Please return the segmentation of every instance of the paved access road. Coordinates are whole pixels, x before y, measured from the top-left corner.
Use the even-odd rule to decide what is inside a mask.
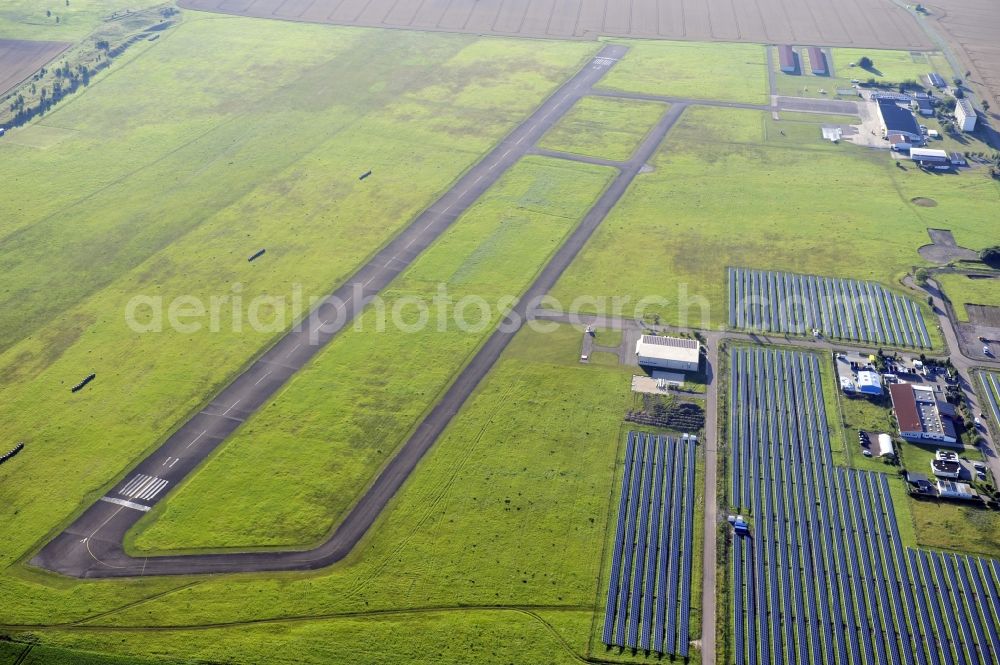
[[[329,565],[347,556],[489,370],[542,296],[551,288],[625,190],[685,108],[684,103],[671,106],[629,161],[621,163],[618,175],[544,269],[509,316],[513,325],[501,326],[484,345],[327,542],[310,551],[278,551],[132,558],[121,547],[127,530],[198,465],[247,418],[259,408],[361,311],[365,303],[382,290],[537,142],[628,50],[624,46],[608,45],[445,194],[298,325],[173,434],[157,450],[133,468],[112,490],[93,504],[31,560],[34,565],[74,577],[100,577],[314,569]]]

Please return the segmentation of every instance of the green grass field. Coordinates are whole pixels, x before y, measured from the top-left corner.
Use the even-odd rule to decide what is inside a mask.
[[[540,147],[588,156],[621,161],[627,160],[666,110],[668,105],[661,103],[598,97],[585,97],[554,127],[539,142]]]
[[[609,73],[602,81],[599,87],[627,92],[705,99],[712,99],[764,104],[768,99],[767,68],[764,47],[752,44],[683,42],[612,39],[608,41],[628,45],[631,50]]]
[[[399,34],[237,19],[191,20],[126,66],[117,69],[44,119],[43,124],[77,129],[81,135],[43,153],[5,143],[0,169],[19,186],[19,196],[2,198],[3,250],[14,288],[1,295],[18,306],[2,312],[5,351],[0,354],[0,439],[26,442],[30,449],[0,471],[8,541],[3,560],[10,563],[112,482],[279,333],[226,326],[214,332],[138,334],[126,327],[125,305],[135,295],[209,298],[241,294],[247,302],[261,294],[288,298],[299,288],[304,298],[325,294],[450,184],[452,180],[578,66],[597,46],[548,44],[411,33]],[[442,110],[437,86],[448,84],[458,99],[470,85],[479,92]],[[99,373],[93,389],[72,397],[67,388],[92,371]],[[220,57],[209,63],[195,45],[208,40]],[[352,94],[358,108],[346,107],[338,87],[371,91]],[[267,260],[249,266],[245,256],[264,245]],[[396,69],[430,74],[393,80],[387,72]],[[303,39],[302,48],[281,50],[281,40]],[[356,176],[373,167],[375,176],[359,184]],[[354,59],[367,59],[367,70],[354,67]]]
[[[929,57],[935,53],[922,53],[916,56],[906,51],[874,49],[842,48],[833,48],[834,74],[842,79],[857,79],[865,82],[870,78],[875,78],[877,82],[893,83],[897,84],[909,80],[927,86],[926,74],[935,69],[935,64]],[[862,69],[858,64],[863,56],[870,58],[873,64],[871,70]],[[950,71],[937,71],[945,80],[950,82]],[[850,63],[855,63],[856,67],[850,67]]]
[[[0,469],[0,519],[3,523],[0,626],[36,626],[30,635],[43,641],[24,662],[80,662],[84,657],[58,648],[116,652],[123,660],[274,662],[278,640],[286,662],[329,662],[331,652],[372,662],[495,660],[558,662],[570,658],[566,643],[585,650],[594,609],[607,500],[628,379],[623,369],[579,366],[579,332],[565,348],[558,333],[549,342],[517,343],[469,421],[424,462],[423,486],[409,485],[350,561],[318,574],[81,583],[33,571],[22,562],[265,346],[282,328],[136,334],[126,326],[124,311],[131,296],[244,296],[328,293],[579,67],[600,45],[338,28],[188,14],[184,24],[127,57],[37,123],[9,134],[1,146],[0,173],[19,195],[0,199],[0,235],[9,288],[0,295],[0,439],[27,442],[26,451]],[[531,157],[400,282],[393,296],[424,292],[436,279],[494,296],[525,284],[605,183],[610,170]],[[207,631],[95,633],[46,628],[88,617],[101,624],[153,621],[168,626],[225,622],[235,612],[247,619],[301,617],[287,625]],[[451,375],[444,366],[408,388],[397,378],[398,397],[412,405],[392,426],[401,435]],[[455,367],[479,338],[474,335],[425,349],[427,361]],[[351,408],[373,407],[353,425],[358,429],[385,415],[391,400],[361,389],[343,400]],[[355,460],[354,474],[341,480],[355,495],[373,469]],[[99,377],[85,393],[71,395],[67,387],[93,370]],[[340,419],[316,397],[309,417]],[[209,605],[188,595],[208,588],[216,584]],[[266,260],[248,265],[246,255],[266,246]],[[312,617],[322,612],[362,612],[352,618]],[[543,362],[517,358],[545,348]],[[375,607],[402,613],[391,616],[363,614]],[[369,168],[374,176],[360,184],[356,176]]]
[[[604,609],[599,591],[602,551],[616,490],[614,469],[629,390],[629,369],[579,365],[576,356],[580,333],[565,325],[550,333],[522,331],[507,350],[498,366],[426,458],[357,550],[344,563],[316,573],[164,579],[157,590],[175,586],[175,592],[129,607],[111,595],[125,583],[73,584],[72,589],[102,587],[107,596],[76,609],[76,617],[121,608],[86,624],[101,630],[36,631],[48,644],[167,659],[193,658],[247,662],[328,662],[335,652],[337,659],[395,662],[401,657],[418,662],[558,662],[586,652],[593,618]],[[42,621],[35,599],[53,595],[52,583],[33,586],[34,596],[10,596],[6,621]],[[195,626],[208,623],[236,623],[230,630],[143,631],[140,626]],[[270,618],[277,622],[250,628],[238,623]],[[283,656],[273,656],[280,642]]]
[[[14,39],[47,40],[73,42],[84,37],[117,12],[128,10],[136,11],[160,5],[173,6],[161,0],[68,0],[52,0],[48,2],[39,2],[35,0],[5,0],[0,6],[0,39]]]
[[[966,304],[974,304],[992,306],[1000,306],[1000,282],[996,279],[982,278],[974,279],[962,274],[936,274],[934,278],[953,305],[956,314],[959,320],[965,322],[969,321]]]
[[[532,156],[516,166],[383,293],[385,319],[373,305],[351,329],[343,333],[232,438],[203,467],[139,523],[135,547],[144,551],[267,546],[301,546],[320,541],[334,526],[388,460],[499,321],[507,306],[502,299],[520,294],[602,192],[614,173],[609,168]],[[429,325],[417,332],[402,331],[394,324],[395,312],[407,325],[416,323],[419,302],[429,312]],[[455,303],[479,297],[491,308],[486,317],[475,304],[460,313]],[[463,329],[456,319],[461,315],[474,329]],[[439,295],[439,285],[446,285],[448,305]]]
[[[832,145],[821,140],[818,122],[808,129],[813,142],[799,147],[774,134],[765,114],[754,111],[688,108],[651,163],[654,172],[639,175],[621,201],[556,287],[553,294],[564,306],[582,294],[593,296],[630,295],[634,304],[648,297],[646,313],[658,312],[666,323],[708,328],[724,325],[728,317],[725,268],[741,266],[875,280],[900,289],[897,281],[913,267],[925,265],[915,250],[927,242],[926,227],[953,228],[960,243],[984,243],[991,223],[989,211],[1000,198],[1000,186],[981,172],[965,173],[962,178],[941,178],[913,170],[900,171],[883,155],[848,145]],[[940,203],[936,208],[920,208],[909,201],[916,196],[931,196]],[[933,338],[941,339],[934,325],[928,324]]]
[[[927,86],[926,73],[937,70],[950,84],[952,74],[939,52],[930,52],[913,55],[907,51],[876,49],[832,48],[832,76],[815,76],[811,75],[807,49],[799,48],[803,74],[789,74],[781,72],[776,48],[773,56],[777,94],[816,98],[838,98],[837,89],[851,89],[853,79],[865,83],[873,78],[878,84],[897,85],[906,81],[914,81],[923,86]],[[850,67],[850,63],[857,63],[865,55],[873,61],[873,68],[867,71],[859,66]],[[850,94],[839,98],[857,97],[853,90]]]

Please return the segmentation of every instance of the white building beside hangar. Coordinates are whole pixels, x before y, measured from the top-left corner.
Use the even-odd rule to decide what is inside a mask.
[[[640,366],[674,369],[691,372],[695,372],[699,370],[701,345],[696,339],[680,338],[650,335],[642,335],[636,344],[636,355]]]
[[[955,115],[959,128],[965,132],[969,132],[974,131],[976,125],[977,117],[976,111],[968,99],[963,98],[956,100]]]

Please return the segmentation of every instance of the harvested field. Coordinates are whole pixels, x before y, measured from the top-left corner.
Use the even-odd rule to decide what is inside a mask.
[[[964,66],[973,72],[971,81],[985,87],[992,98],[994,107],[1000,102],[1000,49],[997,45],[997,36],[1000,32],[1000,13],[992,0],[936,0],[931,7],[930,18],[940,34],[949,40]]]
[[[983,305],[966,304],[965,309],[968,315],[970,322],[976,325],[1000,328],[1000,307]]]
[[[4,95],[70,46],[67,42],[11,40],[0,39],[0,95]]]
[[[613,0],[456,0],[418,3],[398,0],[182,0],[178,3],[185,8],[267,18],[351,25],[561,38],[595,38],[602,35],[695,40],[812,43],[830,45],[917,49],[932,47],[914,18],[888,0],[851,0],[836,10],[828,3],[816,0],[799,3],[784,3],[779,0],[752,0],[736,3],[719,0],[633,0],[629,3]]]

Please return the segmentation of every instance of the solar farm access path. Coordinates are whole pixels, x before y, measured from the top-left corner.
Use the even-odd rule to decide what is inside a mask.
[[[400,273],[536,143],[628,51],[625,46],[609,45],[552,95],[534,113],[393,240],[293,329],[155,450],[126,474],[112,490],[93,503],[31,560],[33,565],[76,578],[96,578],[319,569],[343,559],[365,534],[419,462],[497,360],[520,326],[503,326],[493,333],[328,540],[311,550],[249,552],[138,557],[127,555],[122,545],[126,533],[145,513],[206,459],[208,455],[318,353],[378,293]],[[683,112],[685,104],[677,104],[668,109],[574,231],[560,247],[512,311],[511,317],[522,324],[588,240]]]

